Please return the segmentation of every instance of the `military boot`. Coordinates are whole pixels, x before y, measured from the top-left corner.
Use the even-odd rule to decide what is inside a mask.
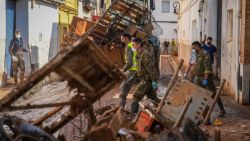
[[[131,107],[131,113],[136,114],[138,113],[139,106],[138,102],[132,102]]]
[[[24,81],[24,72],[20,72],[20,83],[22,84]]]

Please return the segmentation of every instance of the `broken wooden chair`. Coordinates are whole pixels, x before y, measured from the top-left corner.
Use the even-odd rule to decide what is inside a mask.
[[[61,52],[47,64],[45,65],[32,76],[29,81],[17,87],[7,95],[0,102],[1,106],[0,108],[1,114],[20,115],[20,117],[32,123],[41,127],[50,133],[54,133],[80,114],[85,113],[85,118],[88,118],[89,129],[96,121],[95,115],[93,109],[93,104],[112,88],[119,81],[123,78],[122,74],[109,60],[106,56],[94,42],[87,38],[84,40],[79,40],[73,44],[71,48],[67,48],[64,52]],[[50,86],[44,85],[44,79],[53,72],[59,76],[64,80],[54,87],[54,83]]]
[[[214,98],[212,98],[212,92],[198,86],[178,76],[178,74],[183,62],[182,59],[170,82],[168,86],[165,94],[161,101],[157,107],[153,107],[146,103],[145,105],[141,104],[142,109],[144,109],[144,112],[140,112],[135,126],[138,129],[142,132],[151,130],[155,124],[159,124],[163,126],[168,129],[179,127],[182,122],[184,118],[188,118],[192,120],[196,124],[202,123],[207,123],[215,104],[219,97],[222,89],[225,83],[225,80],[223,80]],[[140,122],[143,118],[145,122]]]

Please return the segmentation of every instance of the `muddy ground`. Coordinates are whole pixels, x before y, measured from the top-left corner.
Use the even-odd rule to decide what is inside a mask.
[[[215,107],[211,120],[212,124],[216,119],[221,122],[219,125],[201,126],[210,138],[212,140],[215,128],[221,129],[221,137],[222,141],[250,141],[250,122],[249,118],[250,116],[250,112],[249,107],[245,106],[238,105],[232,98],[228,96],[224,93],[222,98],[227,112],[226,116],[222,118],[218,118],[218,109],[219,108]],[[67,98],[67,99],[71,96],[65,82],[58,83],[54,83],[49,85],[44,85],[39,92],[31,96],[27,96],[15,102],[17,104],[33,103],[31,104],[47,103],[57,101],[61,99],[61,101],[66,100],[62,98]],[[159,83],[158,97],[161,98],[162,97],[171,78],[175,67],[178,62],[178,59],[166,55],[162,55],[161,58],[160,68],[161,72]],[[84,115],[80,115],[69,123],[58,132],[56,134],[60,133],[66,135],[66,139],[69,141],[79,141],[81,136],[85,135],[83,131],[87,129],[86,125],[86,121]],[[111,90],[97,102],[93,105],[95,109],[109,105],[114,106],[118,106],[119,100],[120,82]],[[44,109],[36,111],[32,110],[28,110],[20,112],[12,112],[11,115],[22,115],[21,117],[31,122],[33,118],[38,117],[50,109]],[[128,97],[126,108],[128,110],[130,110],[131,99],[135,90],[136,85],[134,85]],[[0,89],[0,98],[4,96],[15,86],[9,85],[8,87]],[[47,122],[48,124],[54,121],[52,120]],[[185,69],[183,67],[182,71]],[[63,112],[64,108],[61,112]]]

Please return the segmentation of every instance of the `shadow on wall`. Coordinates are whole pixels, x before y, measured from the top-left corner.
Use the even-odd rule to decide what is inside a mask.
[[[51,31],[50,45],[49,49],[48,60],[49,60],[56,56],[56,55],[58,51],[58,33],[59,35],[58,28],[58,23],[53,23]]]

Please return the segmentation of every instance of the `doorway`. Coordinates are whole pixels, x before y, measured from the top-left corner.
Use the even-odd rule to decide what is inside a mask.
[[[6,3],[6,39],[5,56],[5,68],[7,71],[8,78],[10,78],[12,75],[11,56],[9,53],[9,45],[14,36],[15,26],[15,12],[16,2],[13,0],[7,0]]]

